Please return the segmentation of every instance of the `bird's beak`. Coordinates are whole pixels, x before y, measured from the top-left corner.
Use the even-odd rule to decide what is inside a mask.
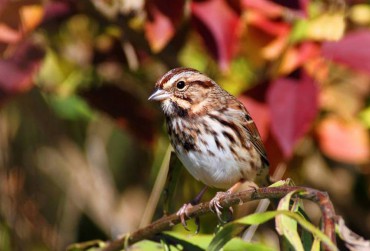
[[[162,101],[170,97],[170,93],[164,90],[160,89],[157,88],[151,95],[148,99],[148,100],[153,101]]]

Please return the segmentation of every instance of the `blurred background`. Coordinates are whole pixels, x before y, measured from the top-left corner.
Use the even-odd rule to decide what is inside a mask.
[[[176,163],[172,163],[181,173],[177,186],[172,187],[173,198],[166,209],[159,189],[165,178],[169,145],[159,104],[146,101],[157,79],[169,69],[180,66],[192,67],[204,72],[243,102],[255,120],[265,143],[272,166],[271,173],[279,166],[284,178],[291,177],[296,184],[327,191],[334,204],[337,214],[342,215],[351,229],[364,237],[370,237],[370,17],[370,3],[361,0],[333,1],[199,0],[89,0],[83,1],[63,0],[0,0],[0,250],[62,250],[72,243],[95,239],[110,239],[144,225],[162,216],[164,209],[173,212],[196,195],[203,187]],[[214,232],[214,215],[202,217],[202,232]],[[314,218],[319,218],[320,211],[310,203],[306,208]],[[209,199],[215,194],[213,189],[204,199]]]

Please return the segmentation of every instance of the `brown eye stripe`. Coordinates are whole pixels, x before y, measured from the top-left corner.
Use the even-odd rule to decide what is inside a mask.
[[[169,81],[172,77],[178,74],[188,71],[188,72],[192,72],[197,73],[198,71],[194,69],[190,68],[180,67],[181,68],[176,68],[170,71],[160,80],[159,87],[162,88],[163,88],[163,85]]]
[[[212,82],[210,81],[192,81],[191,84],[196,84],[201,86],[205,88],[209,88],[213,86]]]

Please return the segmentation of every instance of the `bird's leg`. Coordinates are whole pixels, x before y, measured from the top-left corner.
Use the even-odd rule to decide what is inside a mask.
[[[217,192],[217,193],[213,199],[210,202],[209,206],[211,211],[217,214],[217,218],[218,217],[220,221],[224,222],[221,217],[222,213],[221,209],[222,210],[223,209],[221,205],[220,204],[220,199],[222,199],[224,197],[236,192],[244,181],[245,180],[241,180],[236,183],[230,188],[225,192]],[[230,207],[229,209],[231,213],[233,212],[232,208]]]
[[[189,231],[189,230],[186,223],[185,216],[189,218],[188,213],[189,210],[195,205],[199,204],[200,201],[206,191],[208,187],[206,185],[200,192],[193,200],[188,203],[184,204],[177,212],[176,214],[180,217],[181,222],[185,229]],[[198,233],[200,228],[199,219],[200,218],[196,217],[195,220],[197,227],[196,233]]]

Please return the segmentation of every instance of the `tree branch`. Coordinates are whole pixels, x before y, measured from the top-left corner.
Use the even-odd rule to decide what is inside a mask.
[[[281,187],[270,187],[247,190],[223,197],[220,201],[220,205],[225,208],[250,201],[264,199],[280,199],[290,192],[297,190],[304,192],[298,196],[303,199],[307,199],[317,203],[322,211],[322,230],[331,240],[336,245],[335,226],[335,213],[334,208],[326,192],[304,187],[290,186],[283,186]],[[142,240],[151,238],[156,234],[168,229],[176,224],[180,223],[180,218],[175,214],[164,217],[143,228],[137,230],[129,234],[124,235],[119,238],[108,243],[103,249],[103,251],[112,251],[121,250],[126,245],[131,245]],[[205,202],[192,207],[189,211],[189,217],[191,218],[205,214],[210,212],[209,202]]]

